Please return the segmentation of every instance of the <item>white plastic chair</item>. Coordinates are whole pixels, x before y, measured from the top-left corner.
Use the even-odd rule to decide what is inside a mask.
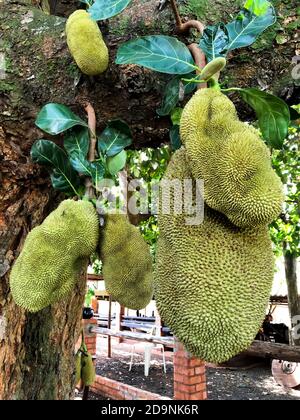
[[[166,365],[165,356],[164,345],[162,344],[156,344],[149,342],[150,343],[147,342],[143,343],[144,355],[144,374],[146,377],[149,376],[149,372],[151,360],[151,354],[153,349],[161,349],[162,351],[163,363],[163,369],[165,374],[166,372]],[[141,344],[133,344],[131,348],[131,358],[129,367],[129,371],[131,371],[133,362],[134,350],[139,346],[141,346]],[[151,337],[155,336],[156,330],[162,327],[154,326],[149,330],[151,331],[147,333],[147,336]]]

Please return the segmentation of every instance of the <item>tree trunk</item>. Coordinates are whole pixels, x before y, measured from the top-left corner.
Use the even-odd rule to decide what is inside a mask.
[[[288,300],[289,310],[291,321],[292,327],[294,327],[294,333],[296,334],[291,334],[291,344],[298,346],[300,346],[300,324],[300,306],[300,291],[298,290],[297,279],[297,257],[289,254],[284,254],[285,267],[286,279],[288,291]],[[298,326],[298,332],[297,329],[297,324]]]
[[[9,271],[22,246],[28,232],[43,220],[62,198],[52,191],[47,172],[30,162],[30,149],[35,140],[46,136],[35,127],[34,121],[40,108],[48,102],[57,102],[66,104],[83,117],[85,116],[80,105],[80,98],[88,98],[95,109],[98,120],[98,129],[102,129],[109,119],[118,118],[125,119],[132,129],[135,147],[155,147],[168,140],[170,123],[168,118],[158,118],[156,111],[160,104],[163,88],[170,77],[152,72],[134,65],[116,66],[114,62],[117,46],[130,38],[148,34],[161,34],[174,35],[174,20],[168,7],[161,11],[157,10],[158,0],[144,2],[134,0],[124,13],[108,22],[102,22],[100,26],[110,50],[110,69],[103,75],[94,79],[80,75],[67,49],[64,34],[65,17],[75,10],[77,4],[76,0],[50,1],[51,7],[60,17],[46,15],[40,8],[30,6],[42,4],[39,0],[7,0],[0,3],[0,28],[1,32],[0,55],[0,242],[0,399],[70,399],[73,392],[74,349],[79,330],[85,286],[85,274],[78,282],[77,288],[68,299],[37,314],[29,314],[14,305],[9,290]],[[285,20],[281,24],[288,38],[284,45],[275,42],[276,31],[264,36],[258,46],[233,55],[226,74],[232,86],[263,85],[285,98],[290,98],[297,93],[291,75],[291,59],[295,55],[296,41],[287,25],[294,21],[297,0],[291,1],[287,7],[276,1],[281,6],[279,11]],[[227,2],[214,2],[205,23],[228,19],[228,14],[237,12],[237,1],[231,0]],[[240,114],[249,117],[249,109],[238,102]],[[190,37],[181,39],[190,43]],[[58,144],[62,138],[57,137]]]

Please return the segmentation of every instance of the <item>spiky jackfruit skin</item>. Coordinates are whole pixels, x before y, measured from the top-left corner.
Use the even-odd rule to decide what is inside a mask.
[[[158,240],[154,281],[157,306],[163,320],[190,352],[196,356],[209,362],[217,363],[225,361],[249,347],[258,331],[265,314],[273,279],[274,264],[270,238],[266,227],[240,228],[234,225],[222,214],[205,206],[204,222],[199,225],[186,225],[184,214],[159,214],[159,222],[160,236]],[[193,176],[183,147],[173,155],[164,179],[189,179]],[[171,196],[171,210],[173,206],[174,192]]]
[[[212,208],[224,214],[238,227],[265,225],[273,221],[281,211],[283,199],[283,188],[280,180],[271,167],[270,154],[268,149],[259,136],[256,130],[248,125],[239,121],[234,105],[228,98],[219,91],[212,89],[202,89],[195,94],[185,107],[181,118],[180,133],[182,141],[185,146],[193,177],[204,180],[204,195],[206,204]]]
[[[108,214],[106,217],[106,222],[102,238],[102,243],[100,247],[100,253],[103,264],[103,275],[105,282],[106,290],[122,305],[136,310],[145,308],[152,298],[153,292],[153,284],[152,261],[148,245],[144,240],[137,228],[131,224],[126,216],[121,214]]]
[[[103,73],[108,68],[109,60],[109,55],[108,50],[104,41],[100,30],[97,24],[86,11],[78,10],[71,14],[67,21],[65,31],[66,29],[67,42],[70,52],[81,71],[86,75],[93,76]]]
[[[36,312],[64,298],[74,287],[88,257],[96,250],[99,239],[99,222],[96,210],[90,202],[83,201],[64,200],[58,208],[49,215],[41,225],[33,229],[27,237],[23,248],[12,269],[10,277],[10,285],[13,298],[18,305],[32,312]]]
[[[81,356],[81,378],[84,386],[89,386],[93,385],[94,381],[95,381],[96,375],[95,367],[92,358],[92,356],[88,353],[83,352]]]

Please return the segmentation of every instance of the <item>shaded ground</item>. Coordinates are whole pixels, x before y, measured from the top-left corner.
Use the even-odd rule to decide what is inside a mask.
[[[231,369],[207,367],[208,396],[212,400],[300,400],[300,391],[286,389],[276,384],[272,376],[269,365],[262,364],[248,370],[239,369]],[[118,350],[110,360],[103,354],[99,355],[97,361],[97,374],[152,392],[157,393],[164,396],[173,397],[173,366],[171,361],[167,361],[167,374],[163,373],[160,356],[154,356],[155,360],[152,359],[149,377],[144,376],[143,356],[139,355],[134,355],[134,362],[131,373],[129,367],[130,358],[129,354]]]

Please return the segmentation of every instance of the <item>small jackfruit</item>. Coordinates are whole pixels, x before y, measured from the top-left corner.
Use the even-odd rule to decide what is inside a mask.
[[[122,305],[132,309],[140,309],[145,308],[152,298],[153,290],[152,261],[149,248],[137,228],[131,224],[126,216],[121,214],[108,214],[106,217],[106,222],[102,237],[102,243],[100,247],[100,253],[103,264],[103,274],[105,282],[106,290]]]
[[[71,14],[67,21],[65,30],[67,38],[67,42],[70,52],[81,71],[85,74],[91,76],[98,75],[104,72],[108,68],[109,60],[109,55],[107,47],[104,41],[100,30],[97,24],[85,10],[78,10]]]
[[[93,385],[94,381],[95,381],[96,375],[95,367],[93,362],[92,357],[88,352],[82,352],[81,357],[81,376],[82,382],[84,386],[89,386]]]
[[[208,81],[210,79],[215,75],[222,71],[226,65],[226,59],[222,57],[218,57],[213,60],[206,65],[202,70],[199,77],[201,81],[202,80]]]
[[[79,349],[75,357],[75,384],[77,385],[81,379],[81,367],[82,363],[81,359],[82,353]]]
[[[24,246],[11,271],[10,280],[11,292],[16,304],[32,312],[36,312],[62,299],[74,288],[81,271],[90,255],[96,250],[99,239],[99,222],[96,210],[90,202],[82,201],[64,200],[58,208],[49,215],[41,225],[33,229],[27,237]]]
[[[173,210],[168,214],[163,214],[160,208],[159,221],[160,235],[157,246],[156,263],[154,279],[156,302],[162,319],[191,353],[204,360],[215,363],[223,362],[249,347],[258,331],[264,317],[270,294],[274,272],[274,260],[267,226],[241,228],[234,225],[222,214],[205,205],[204,222],[199,225],[186,225],[186,214],[175,214]],[[190,167],[190,160],[183,147],[173,155],[164,178],[166,180],[181,180],[184,186],[184,180],[192,178],[193,163]],[[171,190],[171,209],[174,209],[174,204],[184,197],[174,195],[174,190]]]
[[[219,91],[212,89],[201,89],[193,96],[184,109],[181,119],[180,128],[180,135],[186,151],[193,178],[204,180],[204,196],[206,204],[212,208],[226,215],[237,227],[265,225],[273,221],[281,211],[283,199],[283,188],[280,180],[271,166],[270,154],[268,149],[255,129],[239,120],[233,103]]]

